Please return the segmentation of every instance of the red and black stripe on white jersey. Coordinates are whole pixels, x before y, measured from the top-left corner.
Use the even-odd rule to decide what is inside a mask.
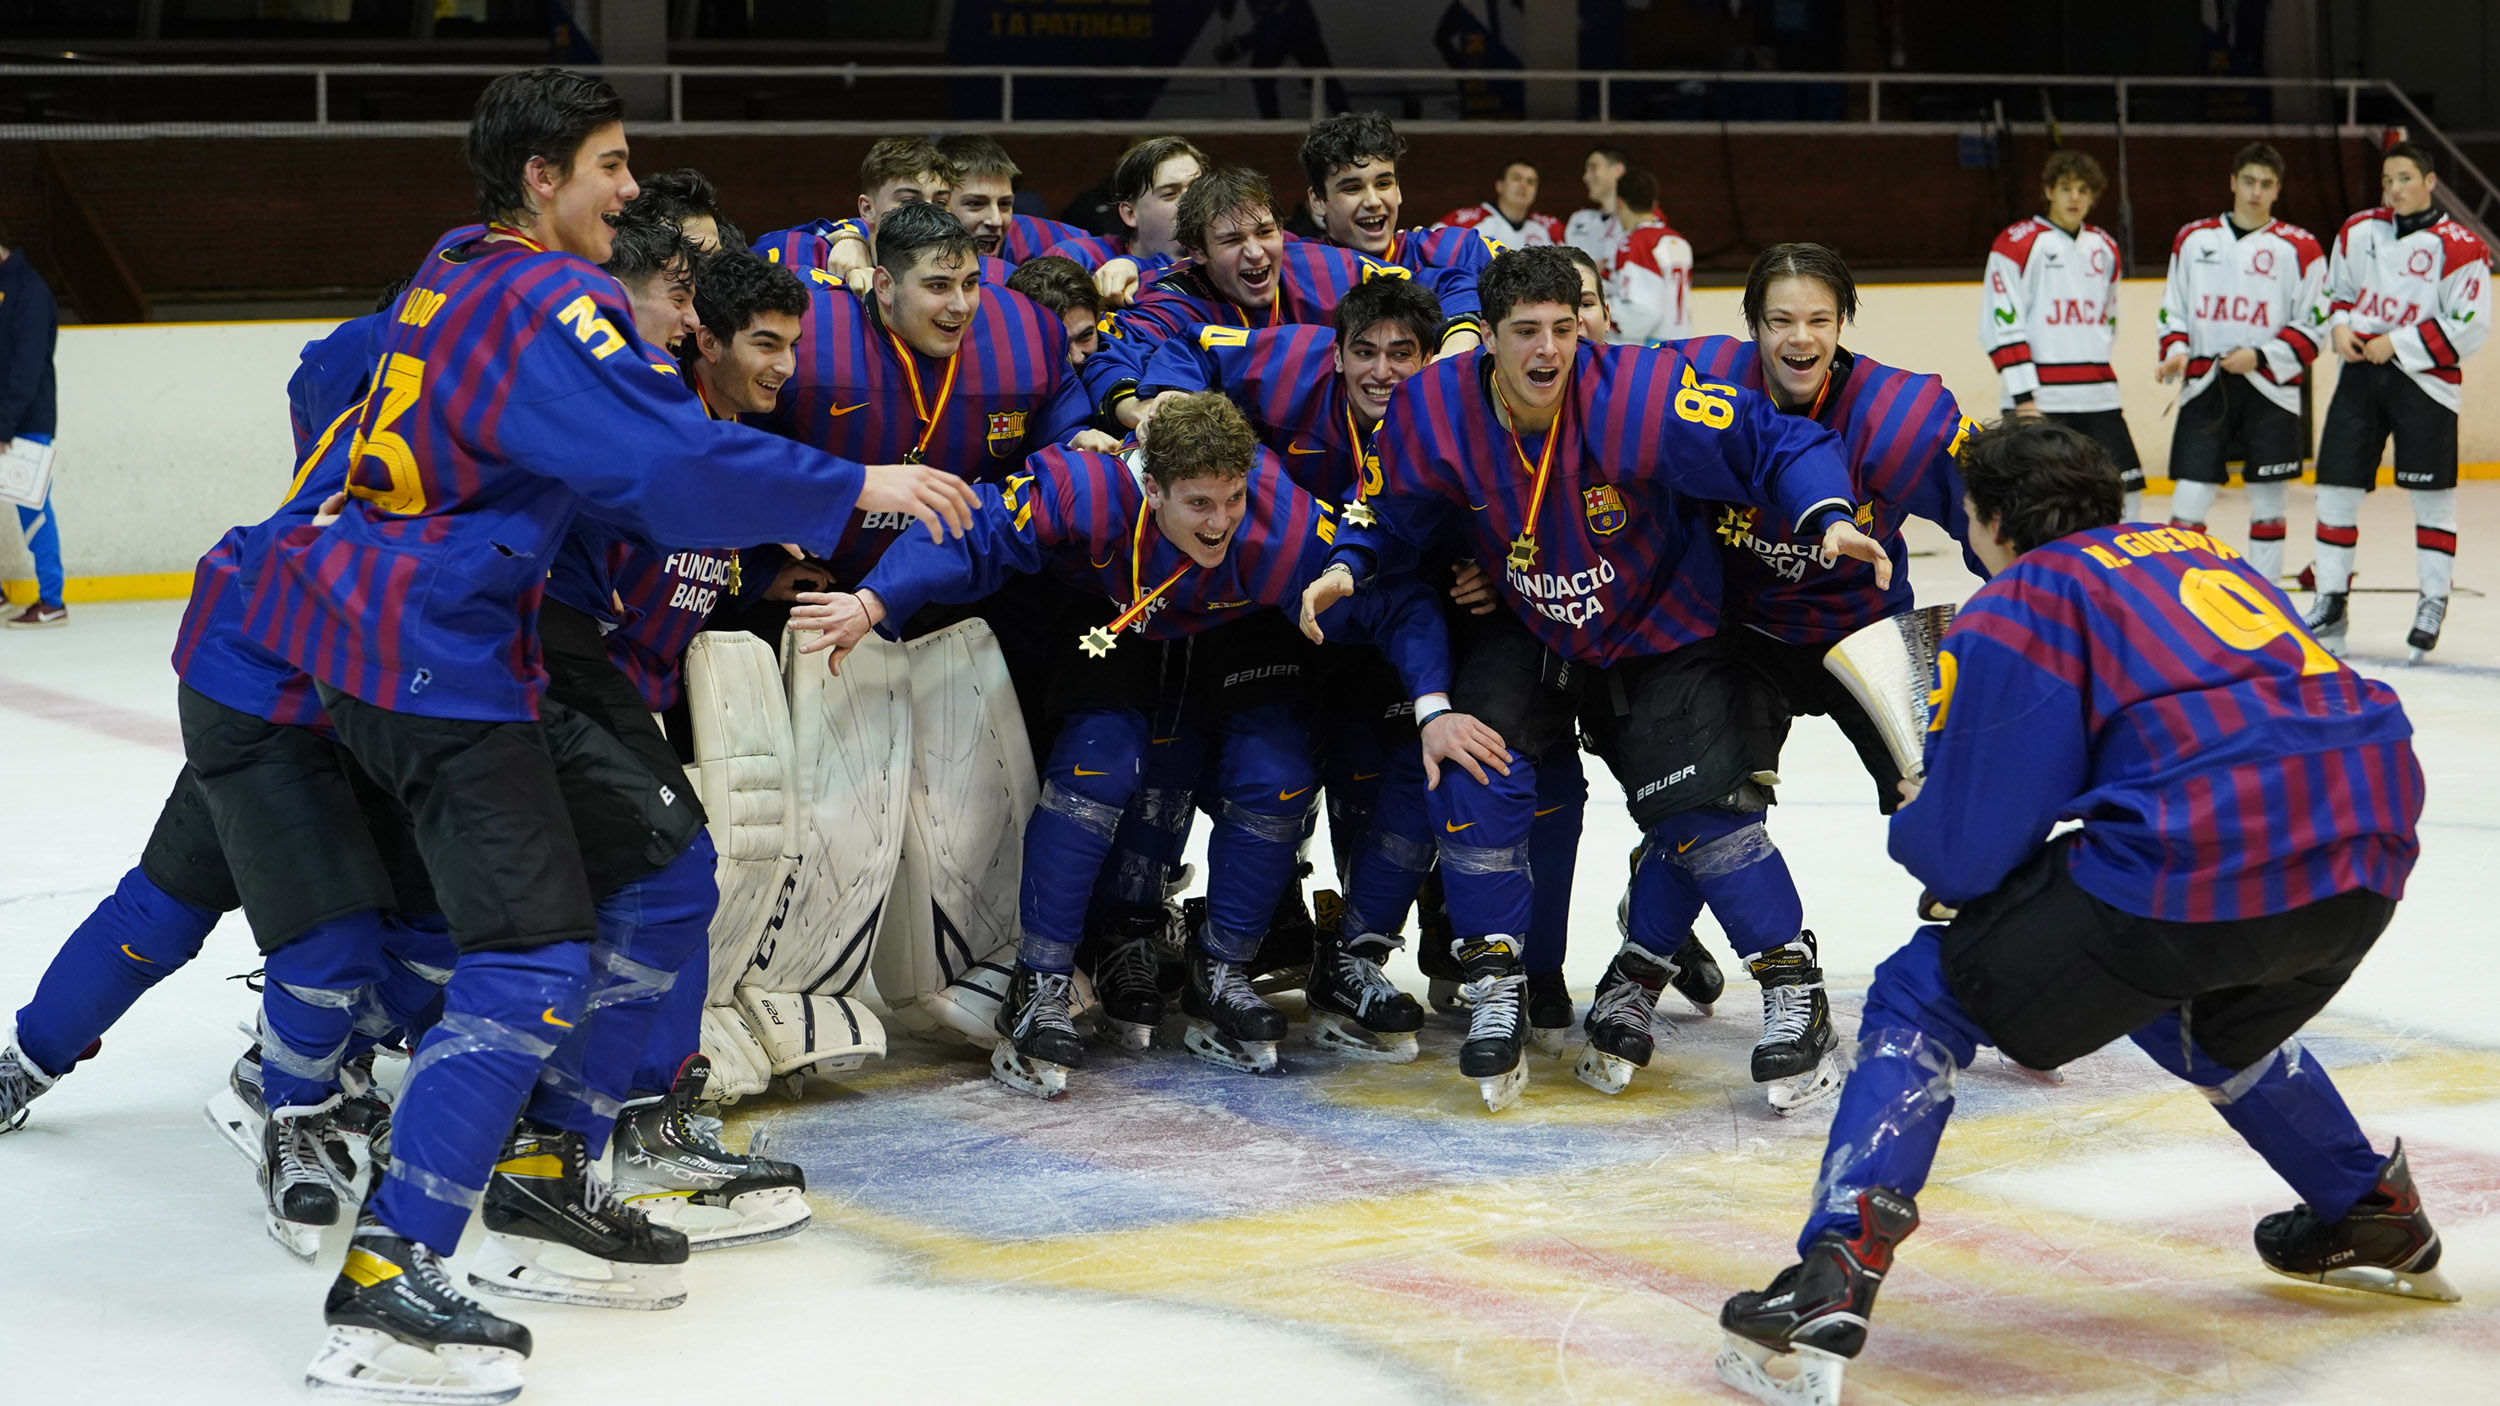
[[[2491,308],[2489,250],[2469,229],[2440,212],[2408,232],[2389,208],[2379,207],[2356,214],[2345,222],[2331,251],[2327,284],[2329,326],[2344,324],[2365,340],[2387,334],[2395,347],[2395,362],[2426,394],[2453,411],[2461,404],[2461,361],[2479,349],[2488,335]]]
[[[2323,296],[2327,265],[2322,245],[2306,230],[2276,219],[2253,231],[2242,231],[2225,214],[2188,223],[2175,236],[2159,323],[2158,357],[2164,361],[2181,352],[2188,356],[2182,401],[2198,396],[2220,379],[2219,360],[2245,346],[2259,351],[2258,366],[2245,377],[2273,403],[2297,414],[2300,382],[2326,336],[2327,311]]]
[[[2118,246],[2109,233],[2087,223],[2071,235],[2046,218],[2036,216],[2006,228],[1991,245],[1985,268],[1978,340],[2000,374],[2002,407],[2009,408],[2026,395],[2043,412],[2076,413],[2119,409],[2121,401],[2112,362],[2121,261]]]

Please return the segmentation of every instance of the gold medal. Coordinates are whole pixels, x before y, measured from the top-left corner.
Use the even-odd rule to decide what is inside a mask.
[[[1080,647],[1090,658],[1101,658],[1107,656],[1117,645],[1117,637],[1108,629],[1098,626],[1084,634],[1080,639]]]
[[[727,585],[729,593],[733,598],[741,594],[742,584],[742,564],[740,554],[733,551],[729,556],[727,567]]]
[[[951,396],[961,361],[960,351],[947,359],[947,371],[933,406],[927,401],[911,352],[897,335],[888,329],[888,338],[905,373],[921,428],[917,443],[902,456],[902,463],[921,464]]]
[[[1369,527],[1377,522],[1376,514],[1361,500],[1357,500],[1345,506],[1342,515],[1344,521],[1350,525],[1360,527]]]
[[[1526,571],[1534,567],[1538,551],[1536,527],[1556,451],[1565,433],[1564,418],[1559,407],[1555,420],[1548,428],[1543,448],[1535,462],[1531,463],[1515,428],[1510,431],[1514,454],[1522,468],[1530,470],[1533,480],[1526,511],[1526,520],[1522,532],[1511,543],[1506,560],[1512,570]],[[1516,424],[1496,379],[1493,392],[1507,419]],[[1567,395],[1568,383],[1566,367],[1565,389]]]
[[[1196,562],[1185,554],[1179,566],[1159,585],[1149,592],[1142,587],[1142,569],[1145,530],[1148,514],[1147,505],[1141,502],[1132,535],[1131,577],[1133,602],[1106,626],[1097,626],[1080,636],[1079,647],[1091,658],[1105,658],[1116,646],[1118,633],[1143,618],[1156,600],[1180,580]]]
[[[1511,568],[1523,571],[1533,568],[1538,550],[1538,544],[1533,532],[1523,532],[1510,546],[1507,561]]]

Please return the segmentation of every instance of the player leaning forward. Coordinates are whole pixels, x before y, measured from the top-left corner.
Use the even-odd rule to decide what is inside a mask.
[[[2307,618],[2309,627],[2330,650],[2343,650],[2360,502],[2375,487],[2381,452],[2393,434],[2395,484],[2408,490],[2416,516],[2418,602],[2408,642],[2416,661],[2438,644],[2454,571],[2461,362],[2488,339],[2491,308],[2489,252],[2478,237],[2432,202],[2438,184],[2428,150],[2399,142],[2382,158],[2382,205],[2347,219],[2330,252],[2328,291],[2332,350],[2343,363],[2321,435],[2317,457],[2315,597]]]
[[[1578,730],[1614,772],[1648,841],[1643,867],[1685,857],[1707,900],[1724,915],[1763,901],[1787,876],[1760,822],[1769,797],[1752,779],[1776,761],[1778,701],[1716,638],[1720,564],[1700,499],[1754,503],[1824,550],[1872,562],[1880,588],[1893,568],[1882,546],[1853,527],[1852,482],[1835,435],[1806,417],[1784,415],[1761,393],[1701,381],[1684,358],[1664,349],[1589,346],[1579,340],[1580,273],[1563,251],[1545,247],[1502,254],[1479,281],[1490,351],[1441,360],[1402,385],[1375,440],[1380,488],[1364,500],[1376,523],[1343,534],[1333,561],[1305,598],[1323,609],[1376,575],[1404,570],[1444,531],[1458,535],[1482,562],[1505,562],[1496,590],[1504,606],[1470,644],[1455,673],[1450,706],[1489,725],[1507,745],[1506,765],[1489,776],[1445,772],[1430,795],[1459,957],[1475,1006],[1460,1065],[1498,1112],[1525,1086],[1522,945],[1533,901],[1527,846],[1535,816],[1538,763],[1574,747]]]
[[[635,194],[617,95],[601,82],[547,68],[498,79],[482,94],[467,145],[488,226],[455,229],[427,257],[380,345],[379,384],[356,418],[347,509],[330,528],[283,538],[255,589],[246,631],[313,677],[343,747],[413,816],[415,839],[460,953],[441,1018],[413,1055],[394,1123],[392,1168],[360,1217],[346,1262],[324,1305],[332,1334],[309,1374],[316,1385],[372,1397],[442,1401],[503,1400],[517,1394],[529,1333],[462,1296],[442,1270],[545,1063],[586,1012],[597,921],[567,802],[569,760],[541,725],[536,610],[550,561],[576,514],[586,509],[660,540],[719,547],[776,535],[831,542],[857,506],[962,517],[961,482],[919,467],[867,469],[728,422],[713,422],[636,329],[620,285],[596,266],[612,253],[611,220]],[[597,1212],[609,1209],[578,1163],[559,1169]],[[683,1260],[684,1238],[649,1227],[647,1239]],[[654,779],[656,807],[672,795]]]
[[[2436,1270],[2440,1249],[2398,1146],[2382,1158],[2295,1033],[2331,999],[2388,924],[2414,860],[2424,783],[2395,694],[2338,663],[2296,622],[2289,600],[2229,548],[2186,529],[2124,530],[2119,477],[2099,447],[2067,427],[2015,421],[1972,436],[1961,458],[1973,547],[1992,574],[1944,637],[1924,781],[1892,821],[1890,852],[1959,916],[1923,929],[1878,968],[1794,1268],[1724,1305],[1721,1375],[1766,1402],[1834,1403],[1897,1245],[1919,1225],[1916,1203],[1953,1105],[1955,1072],[1989,1043],[2027,1067],[2050,1070],[2124,1036],[2205,1095],[2301,1197],[2301,1205],[2258,1222],[2255,1248],[2268,1268],[2295,1279],[2421,1297],[2456,1297]]]

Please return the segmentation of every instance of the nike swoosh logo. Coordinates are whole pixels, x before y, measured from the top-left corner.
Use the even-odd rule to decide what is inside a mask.
[[[1289,443],[1287,447],[1288,454],[1295,455],[1307,455],[1318,454],[1327,452],[1326,446],[1311,447],[1307,448],[1298,444]]]
[[[1092,562],[1094,569],[1106,569],[1116,558],[1116,554],[1114,558]]]
[[[1449,833],[1457,833],[1473,826],[1476,822],[1468,822],[1464,824],[1445,823],[1445,830]]]
[[[1488,505],[1484,504],[1471,504],[1470,506],[1472,511],[1485,511]]]
[[[573,1028],[573,1022],[567,1021],[555,1016],[551,1006],[542,1012],[542,1021],[548,1024],[567,1029]]]
[[[1565,806],[1557,806],[1548,809],[1533,811],[1534,816],[1539,818],[1556,813],[1567,807]]]
[[[828,417],[840,417],[864,408],[871,403],[864,402],[846,407],[837,405],[830,408]]]
[[[1107,775],[1107,771],[1097,771],[1078,767],[1074,769],[1074,776],[1100,776]]]
[[[120,950],[133,960],[144,964],[155,965],[153,961],[137,953],[127,944],[122,944]]]
[[[1309,791],[1311,787],[1307,786],[1291,792],[1280,791],[1279,796],[1280,801],[1289,801]]]
[[[1694,839],[1677,846],[1677,852],[1682,853],[1686,852],[1696,844],[1698,843],[1698,836]]]
[[[1350,779],[1358,782],[1372,779],[1376,779],[1382,774],[1378,773],[1353,773]]]

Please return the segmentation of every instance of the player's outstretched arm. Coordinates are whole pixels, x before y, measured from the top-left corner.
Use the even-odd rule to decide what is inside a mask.
[[[926,527],[933,541],[943,543],[949,536],[962,537],[969,529],[980,500],[972,487],[952,473],[926,465],[902,464],[865,467],[857,501],[860,511],[908,513]]]
[[[1825,531],[1822,541],[1822,550],[1827,554],[1851,557],[1874,565],[1877,587],[1881,589],[1890,587],[1893,571],[1891,559],[1882,544],[1847,521],[1834,521]]]
[[[797,646],[801,653],[830,651],[827,662],[830,671],[838,675],[841,661],[873,629],[886,618],[884,604],[874,591],[865,588],[855,593],[800,593],[787,621],[790,628],[803,634]]]
[[[1326,637],[1318,618],[1338,603],[1353,596],[1356,590],[1355,574],[1352,567],[1342,562],[1333,562],[1304,588],[1301,603],[1301,630],[1313,643],[1324,643]]]

